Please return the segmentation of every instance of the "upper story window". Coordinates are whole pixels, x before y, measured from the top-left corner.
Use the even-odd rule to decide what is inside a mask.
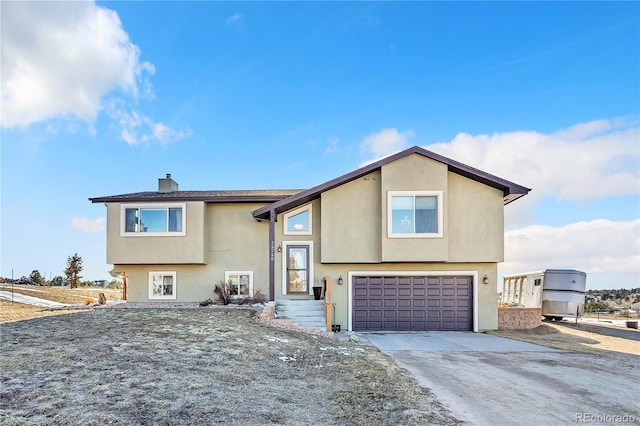
[[[442,191],[390,191],[388,194],[388,237],[393,238],[435,238],[443,236],[443,210]]]
[[[284,214],[284,235],[312,235],[312,205],[310,204]]]
[[[158,235],[181,236],[185,236],[186,205],[183,203],[172,203],[170,204],[155,204],[133,205],[122,204],[121,209],[121,235]]]

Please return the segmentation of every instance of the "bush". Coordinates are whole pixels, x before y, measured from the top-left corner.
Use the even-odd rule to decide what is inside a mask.
[[[238,299],[238,304],[242,305],[247,304],[264,304],[268,301],[266,296],[262,294],[259,290],[257,290],[254,295],[253,297],[249,297]]]
[[[231,304],[232,297],[231,293],[232,283],[231,281],[225,282],[221,280],[219,284],[216,284],[214,288],[214,292],[218,297],[219,301],[220,301],[225,305]]]

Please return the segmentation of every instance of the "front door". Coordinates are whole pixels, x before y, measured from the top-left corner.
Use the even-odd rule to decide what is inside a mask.
[[[309,245],[288,245],[286,248],[287,264],[286,272],[287,294],[309,294]]]

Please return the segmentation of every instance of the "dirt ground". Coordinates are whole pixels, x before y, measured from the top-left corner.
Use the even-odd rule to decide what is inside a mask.
[[[588,353],[600,355],[610,352],[636,355],[640,355],[640,331],[632,329],[623,329],[619,327],[609,327],[583,323],[575,324],[563,321],[558,323],[545,323],[533,330],[514,330],[492,331],[489,334],[538,344],[549,347],[583,353]]]
[[[339,341],[269,326],[255,321],[255,311],[235,308],[207,307],[194,309],[132,309],[100,308],[64,315],[7,323],[1,326],[2,349],[1,354],[0,422],[4,425],[33,424],[212,424],[282,424],[287,425],[332,424],[459,424],[427,390],[422,388],[388,357],[369,345]]]

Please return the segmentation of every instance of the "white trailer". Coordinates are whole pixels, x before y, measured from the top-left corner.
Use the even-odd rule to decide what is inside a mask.
[[[543,271],[533,272],[504,276],[503,281],[502,302],[511,305],[516,305],[528,308],[541,308],[543,316],[547,319],[560,320],[564,317],[574,317],[581,316],[584,312],[586,288],[586,273],[577,270],[557,269],[547,269]]]

